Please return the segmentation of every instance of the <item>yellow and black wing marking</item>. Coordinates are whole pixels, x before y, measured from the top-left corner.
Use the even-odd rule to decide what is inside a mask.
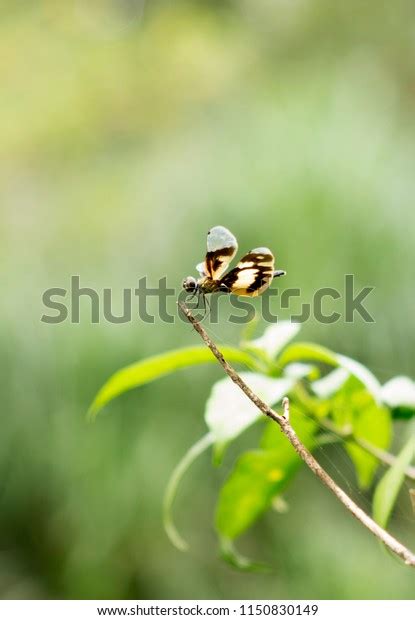
[[[235,255],[238,247],[237,241],[233,234],[227,228],[220,226],[215,226],[208,232],[207,241],[207,252],[204,264],[197,267],[199,271],[210,278],[214,281],[218,281],[226,270],[230,262]]]
[[[267,248],[257,248],[252,250],[241,259],[237,266],[228,273],[224,275],[220,282],[221,289],[227,290],[231,293],[238,295],[255,297],[264,292],[272,282],[274,275],[274,266],[275,260],[271,251]]]

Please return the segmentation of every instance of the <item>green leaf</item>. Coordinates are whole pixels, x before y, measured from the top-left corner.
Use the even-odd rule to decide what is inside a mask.
[[[390,444],[392,431],[390,414],[387,409],[378,407],[374,405],[363,410],[356,418],[353,424],[353,432],[356,437],[367,440],[372,445],[382,449],[387,449]],[[357,474],[359,486],[363,489],[368,488],[371,484],[379,464],[378,459],[370,454],[362,448],[352,442],[348,442],[345,447],[355,466]]]
[[[415,408],[410,408],[403,406],[398,406],[400,407],[393,408],[392,411],[392,417],[395,419],[407,420],[415,417]]]
[[[278,360],[279,365],[283,367],[292,362],[302,362],[311,361],[318,362],[345,369],[360,381],[379,403],[382,401],[381,396],[381,385],[375,376],[363,365],[355,360],[343,355],[335,353],[324,347],[310,343],[296,343],[286,348]]]
[[[405,478],[405,469],[410,465],[415,453],[415,435],[413,435],[405,445],[394,463],[385,474],[378,484],[375,491],[373,501],[373,516],[379,525],[385,528],[389,520],[394,505],[397,499],[399,491]]]
[[[351,431],[356,438],[364,439],[373,446],[383,449],[387,449],[391,443],[392,429],[391,416],[389,410],[377,404],[372,395],[363,388],[361,383],[354,376],[349,378],[331,402],[331,413],[334,421],[339,428],[344,431]],[[359,486],[363,489],[369,488],[379,464],[378,459],[352,441],[347,441],[345,447],[355,467]]]
[[[127,391],[148,383],[177,370],[196,365],[208,363],[216,363],[216,359],[208,348],[204,346],[197,346],[178,349],[148,358],[125,367],[113,374],[98,392],[89,409],[88,415],[93,418],[107,404],[113,399]],[[228,361],[240,363],[250,368],[256,368],[255,360],[247,353],[231,347],[221,347],[221,351]]]
[[[230,539],[234,539],[239,536],[256,521],[256,520],[271,504],[273,497],[281,491],[288,481],[289,474],[298,466],[298,460],[295,455],[288,461],[283,461],[275,452],[258,450],[245,453],[239,458],[231,475],[220,491],[216,515],[216,528],[220,534]]]
[[[213,435],[216,443],[223,444],[228,442],[236,437],[263,415],[234,382],[230,378],[226,377],[214,385],[206,405],[205,418],[206,424]],[[283,397],[289,393],[294,383],[293,379],[281,379],[268,377],[258,373],[244,372],[239,375],[254,392],[268,404],[272,405],[277,402],[281,401]]]
[[[328,373],[322,378],[311,383],[311,390],[317,395],[319,399],[328,399],[338,392],[350,376],[349,372],[343,368],[336,368],[336,369]]]
[[[392,379],[382,386],[381,393],[383,402],[391,408],[402,408],[415,410],[415,382],[410,378],[403,376],[399,376]]]
[[[283,491],[301,464],[301,460],[289,442],[274,422],[268,422],[263,437],[260,450],[247,452],[238,459],[230,476],[221,489],[216,512],[216,527],[221,536],[232,540],[239,536],[255,522],[271,505],[274,497]],[[293,425],[302,440],[310,446],[316,426],[311,420],[297,413],[292,418]]]
[[[337,361],[339,366],[347,370],[364,385],[369,392],[379,404],[382,402],[381,397],[381,384],[369,369],[359,362],[344,355],[336,354]]]
[[[320,375],[319,369],[315,365],[307,364],[299,362],[294,362],[286,366],[284,370],[284,376],[292,378],[298,380],[307,378],[311,381],[314,381],[318,379]]]
[[[338,365],[336,354],[324,347],[311,343],[295,343],[286,348],[282,353],[277,362],[283,367],[292,362],[302,362],[313,361],[335,366]]]

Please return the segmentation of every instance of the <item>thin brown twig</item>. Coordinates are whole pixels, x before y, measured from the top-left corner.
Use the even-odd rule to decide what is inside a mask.
[[[253,392],[227,361],[201,325],[193,316],[191,312],[183,303],[179,302],[180,308],[189,321],[211,351],[233,382],[239,387],[261,412],[278,424],[282,431],[298,454],[308,467],[339,500],[354,517],[358,520],[391,551],[402,559],[409,566],[415,567],[415,555],[407,548],[381,527],[356,504],[334,481],[326,472],[302,443],[297,436],[289,421],[289,403],[288,398],[284,398],[283,405],[284,415],[278,414]]]

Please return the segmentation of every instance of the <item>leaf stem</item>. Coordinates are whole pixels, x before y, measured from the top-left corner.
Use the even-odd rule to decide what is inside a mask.
[[[279,414],[270,407],[255,394],[226,360],[215,344],[210,338],[202,326],[193,316],[191,312],[183,303],[179,302],[180,308],[189,321],[211,351],[232,381],[240,388],[262,413],[277,423],[298,454],[308,467],[337,498],[355,518],[361,522],[368,530],[388,547],[391,551],[404,560],[407,565],[415,567],[415,555],[407,548],[381,527],[354,502],[335,482],[326,472],[302,443],[297,436],[289,421],[288,416]],[[289,403],[287,398],[284,402],[284,412],[288,413]]]
[[[213,444],[213,435],[209,433],[205,435],[189,449],[174,469],[168,482],[164,497],[163,506],[163,522],[165,530],[172,544],[179,550],[184,551],[188,551],[188,543],[182,538],[174,524],[171,511],[180,481],[187,470],[197,457],[203,453],[207,448]]]

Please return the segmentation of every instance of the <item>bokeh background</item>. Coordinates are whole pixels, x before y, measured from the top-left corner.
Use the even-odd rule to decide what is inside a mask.
[[[382,381],[400,373],[414,376],[414,302],[415,8],[411,0],[333,2],[329,0],[244,0],[202,1],[28,0],[3,3],[0,11],[1,303],[0,554],[0,596],[13,598],[412,598],[415,582],[413,574],[383,552],[374,539],[341,508],[309,473],[303,470],[286,495],[291,509],[286,515],[268,514],[237,544],[245,553],[274,565],[273,574],[240,574],[219,560],[212,520],[217,493],[242,445],[255,445],[255,430],[229,451],[222,468],[213,469],[206,454],[186,477],[175,508],[176,519],[192,546],[188,554],[174,550],[161,528],[161,501],[170,472],[186,449],[204,433],[203,408],[212,383],[222,375],[219,367],[194,368],[127,394],[111,404],[93,426],[85,423],[85,412],[98,389],[113,371],[144,356],[199,341],[188,325],[161,323],[91,324],[89,301],[83,302],[80,323],[42,324],[42,291],[53,286],[69,288],[71,274],[80,274],[82,285],[114,289],[114,312],[121,307],[121,288],[133,288],[144,274],[154,286],[162,275],[177,286],[203,257],[207,228],[221,223],[238,235],[242,251],[262,244],[275,248],[279,266],[288,270],[284,286],[300,287],[305,302],[319,286],[343,287],[344,273],[354,273],[358,284],[377,287],[366,304],[377,322],[323,325],[311,320],[304,325],[302,335],[367,363]],[[414,543],[414,518],[404,504],[390,527],[407,541]],[[240,328],[226,323],[227,304],[221,300],[222,323],[211,328],[220,343],[237,343]],[[344,474],[350,492],[357,493],[352,467],[328,448],[326,457]]]

